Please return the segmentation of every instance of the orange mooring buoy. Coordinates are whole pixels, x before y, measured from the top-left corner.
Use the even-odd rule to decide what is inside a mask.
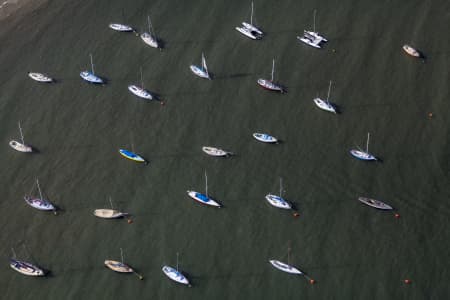
[[[432,118],[433,117],[433,113],[431,112],[429,112],[428,115],[429,118]]]
[[[127,222],[128,224],[132,224],[133,222],[133,220],[132,219],[128,219]]]
[[[297,212],[295,212],[294,211],[293,216],[297,218],[298,217],[301,215]]]
[[[315,280],[313,279],[309,279],[309,283],[312,285],[315,284]]]
[[[159,103],[163,106],[166,104],[164,103],[166,102],[162,101]]]
[[[396,213],[394,214],[395,218],[398,218],[396,219],[400,218],[400,214]]]
[[[404,283],[406,284],[410,284],[411,282],[411,280],[409,279],[404,279]]]

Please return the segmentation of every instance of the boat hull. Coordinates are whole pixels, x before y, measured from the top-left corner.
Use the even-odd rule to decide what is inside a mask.
[[[421,55],[419,51],[408,45],[403,45],[403,47],[402,47],[405,52],[409,55],[414,57],[419,58]]]
[[[104,83],[103,79],[97,76],[91,72],[87,71],[84,71],[80,73],[80,76],[82,79],[91,83],[98,84],[102,84]]]
[[[36,266],[30,263],[13,259],[10,259],[10,267],[20,273],[24,275],[31,276],[44,276],[45,274],[43,270]]]
[[[145,159],[138,155],[130,151],[123,149],[119,149],[119,153],[124,157],[130,160],[141,163],[147,163],[147,161]]]
[[[229,154],[229,152],[227,152],[221,149],[213,147],[203,146],[205,147],[202,147],[203,152],[211,156],[219,157],[228,156]]]
[[[94,215],[100,218],[108,219],[112,219],[119,218],[129,215],[126,213],[111,209],[98,209],[94,210]]]
[[[130,32],[135,30],[131,27],[127,25],[115,23],[108,24],[110,28],[116,31],[125,32]]]
[[[268,143],[276,143],[279,141],[274,137],[264,133],[253,133],[253,137],[257,140],[261,142]]]
[[[258,40],[262,38],[263,37],[256,32],[252,31],[247,28],[243,27],[235,27],[236,30],[247,37],[254,40]]]
[[[277,260],[269,260],[270,264],[277,269],[287,273],[298,275],[302,275],[303,273],[303,272],[294,267],[290,265]]]
[[[221,205],[206,195],[204,194],[193,191],[189,191],[188,189],[187,193],[189,197],[202,204],[220,208],[221,206]]]
[[[359,197],[358,200],[363,203],[369,206],[382,210],[393,210],[393,208],[389,205],[385,203],[378,200],[373,199],[365,197]]]
[[[190,68],[193,73],[198,76],[205,79],[211,79],[208,72],[207,72],[201,68],[195,65],[191,65]]]
[[[140,35],[140,36],[143,41],[148,45],[154,48],[158,48],[159,46],[157,40],[150,34],[146,32],[145,32]]]
[[[189,285],[189,282],[187,278],[180,272],[173,268],[169,266],[163,266],[162,269],[163,273],[169,278],[174,281],[180,283],[180,284]]]
[[[250,31],[256,35],[262,36],[264,33],[258,28],[251,24],[244,22],[242,22],[243,27]]]
[[[33,150],[31,146],[24,144],[14,140],[11,140],[9,143],[10,146],[17,151],[25,153],[29,153],[34,151]]]
[[[152,100],[153,98],[152,94],[148,91],[142,88],[135,85],[129,85],[128,88],[129,91],[135,95],[141,98],[148,100]]]
[[[49,201],[42,199],[37,198],[33,198],[26,196],[25,195],[24,199],[28,205],[29,205],[39,210],[48,211],[55,210],[55,207]]]
[[[321,49],[320,42],[319,40],[311,39],[307,37],[303,36],[304,37],[298,36],[297,35],[297,39],[300,41],[301,41],[306,44],[315,48]]]
[[[261,78],[257,80],[257,83],[263,88],[267,90],[274,91],[282,93],[285,93],[285,91],[283,87],[282,86],[272,82],[272,81],[265,79],[264,79]]]
[[[377,159],[376,157],[369,153],[362,151],[354,149],[353,149],[351,150],[350,151],[351,155],[358,159],[366,161],[376,161]]]
[[[329,112],[336,113],[336,111],[334,107],[330,104],[323,100],[319,98],[318,98],[313,99],[313,100],[317,107],[321,109]]]
[[[265,198],[272,206],[283,209],[292,209],[292,206],[285,200],[281,197],[276,195],[269,194],[265,196]]]
[[[120,273],[133,273],[134,271],[131,267],[121,262],[112,260],[105,260],[104,263],[105,266],[114,271]]]
[[[50,77],[44,74],[40,73],[33,72],[29,72],[28,74],[30,78],[36,81],[40,82],[49,83],[53,82],[53,79]]]

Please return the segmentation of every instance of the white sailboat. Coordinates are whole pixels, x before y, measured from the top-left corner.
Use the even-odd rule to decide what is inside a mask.
[[[28,75],[30,78],[36,81],[40,82],[49,83],[53,82],[53,79],[47,75],[42,73],[33,72],[29,72]]]
[[[24,199],[26,203],[35,208],[39,210],[48,211],[49,211],[53,210],[56,215],[56,209],[54,205],[50,202],[47,200],[43,198],[38,179],[36,179],[36,183],[39,194],[39,198],[34,198],[31,196],[24,196]]]
[[[20,122],[18,122],[18,125],[21,138],[21,142],[19,142],[15,140],[11,140],[9,143],[10,146],[14,149],[20,152],[23,152],[28,153],[33,152],[33,150],[31,146],[25,144],[23,135],[21,127]]]
[[[98,84],[102,84],[104,83],[103,79],[96,75],[95,76],[92,54],[90,54],[91,71],[82,71],[80,74],[81,78],[88,82]]]
[[[111,197],[109,197],[109,201],[111,206],[111,209],[98,209],[94,210],[94,215],[100,218],[109,219],[111,219],[120,218],[128,215],[128,213],[126,213],[113,209],[113,205],[112,202]]]
[[[203,204],[220,208],[221,206],[220,204],[208,196],[208,188],[207,175],[205,170],[205,194],[200,193],[195,191],[188,190],[187,193],[189,197],[202,204]]]
[[[317,48],[321,48],[321,44],[328,41],[325,37],[321,36],[316,30],[315,25],[316,14],[316,10],[314,10],[313,17],[313,31],[304,30],[304,32],[303,36],[297,36],[297,39],[313,47]]]
[[[142,68],[140,69],[141,81],[141,85],[140,87],[136,85],[130,85],[128,86],[128,90],[135,95],[139,97],[144,99],[151,100],[153,99],[153,96],[148,90],[144,89],[143,78]]]
[[[219,148],[207,146],[203,146],[202,149],[205,153],[211,156],[220,157],[228,156],[234,154],[231,152],[229,152]]]
[[[178,256],[179,254],[177,252],[177,260],[176,269],[172,267],[165,265],[162,268],[162,270],[167,277],[174,281],[188,286],[191,287],[191,286],[188,279],[179,271],[178,266]]]
[[[205,57],[202,51],[202,56],[201,67],[194,65],[190,65],[190,68],[193,73],[199,77],[211,80],[207,67]]]
[[[141,39],[148,45],[154,48],[159,48],[159,44],[155,34],[151,23],[150,16],[148,16],[147,19],[149,32],[145,32],[140,35]]]
[[[359,197],[358,200],[363,203],[367,205],[378,209],[385,210],[393,210],[393,207],[383,202],[378,200],[365,197]]]
[[[16,255],[14,250],[12,247],[13,256],[10,260],[10,267],[14,270],[24,275],[36,277],[39,276],[45,276],[45,274],[44,270],[33,264],[25,261],[18,260],[16,259]]]
[[[107,267],[112,270],[119,273],[132,273],[136,274],[139,278],[141,281],[144,277],[138,273],[131,267],[123,262],[123,251],[121,247],[120,249],[121,257],[121,261],[109,260],[105,260],[104,263],[105,267]]]
[[[287,273],[298,275],[304,275],[304,273],[295,267],[291,265],[290,264],[290,252],[291,248],[289,246],[288,249],[288,263],[280,262],[282,261],[271,259],[273,260],[269,260],[270,264],[277,269]]]
[[[317,97],[313,99],[313,100],[317,107],[318,107],[323,110],[337,114],[336,113],[336,111],[333,105],[330,104],[329,99],[331,89],[332,81],[330,80],[328,92],[326,101],[321,99],[322,98]]]
[[[279,195],[269,194],[266,195],[265,198],[272,206],[283,209],[292,209],[292,208],[291,204],[287,202],[283,197],[282,199],[282,179],[280,176],[280,191]]]
[[[366,150],[364,151],[360,149],[351,149],[350,152],[354,157],[361,160],[370,161],[376,161],[377,159],[375,156],[369,153],[369,145],[370,133],[368,133],[367,136]]]
[[[264,133],[253,133],[253,137],[257,140],[261,142],[268,143],[276,143],[278,142],[277,138],[274,137],[268,134]]]
[[[258,84],[265,89],[273,91],[277,91],[281,93],[283,93],[285,92],[284,88],[280,85],[273,82],[274,78],[274,73],[275,59],[273,59],[272,71],[271,76],[271,80],[270,80],[259,78],[257,81]]]
[[[135,30],[131,27],[131,26],[123,24],[117,23],[110,23],[109,26],[112,29],[116,31],[123,32],[130,32]]]
[[[260,39],[263,37],[264,33],[258,28],[253,24],[253,9],[254,11],[253,4],[253,0],[251,3],[251,13],[250,24],[246,22],[242,22],[242,26],[234,28],[237,30],[237,31],[250,38],[256,40]]]

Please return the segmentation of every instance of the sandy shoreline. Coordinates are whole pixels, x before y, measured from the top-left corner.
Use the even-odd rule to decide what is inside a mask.
[[[9,21],[12,17],[19,16],[23,16],[37,8],[43,4],[47,2],[47,0],[1,0],[0,7],[0,22]]]

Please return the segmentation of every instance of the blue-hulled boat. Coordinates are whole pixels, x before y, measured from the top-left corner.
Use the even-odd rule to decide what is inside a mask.
[[[119,153],[124,157],[133,161],[137,162],[141,162],[146,164],[148,163],[143,157],[139,156],[139,155],[127,150],[123,149],[119,149]]]
[[[104,82],[104,80],[98,76],[96,75],[95,75],[93,62],[92,55],[91,53],[90,55],[91,67],[91,71],[84,71],[80,72],[80,75],[82,79],[91,83],[99,84],[103,84]]]

